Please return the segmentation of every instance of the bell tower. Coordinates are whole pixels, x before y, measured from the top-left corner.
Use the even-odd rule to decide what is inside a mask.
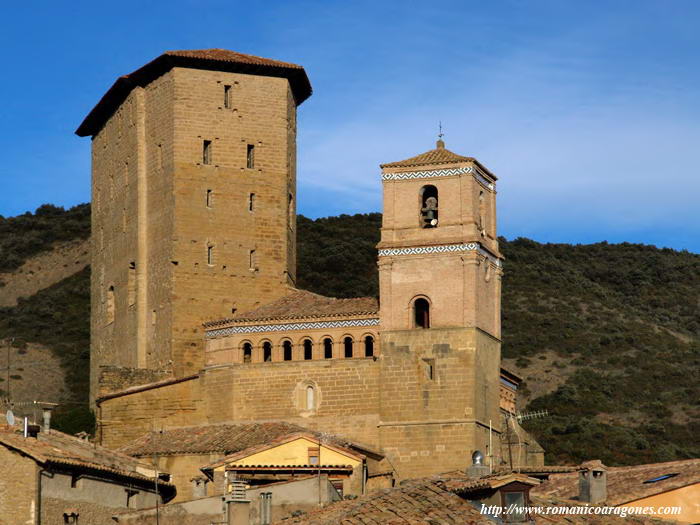
[[[497,432],[500,425],[499,405],[501,256],[498,246],[496,228],[496,177],[476,159],[450,152],[441,138],[434,149],[405,160],[381,165],[384,207],[379,256],[380,301],[383,389],[380,412],[382,445],[397,456],[401,477],[426,475],[441,470],[466,467],[473,452],[478,449],[487,456],[489,423]]]

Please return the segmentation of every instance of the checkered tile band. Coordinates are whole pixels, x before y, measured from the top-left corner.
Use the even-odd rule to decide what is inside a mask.
[[[209,338],[238,334],[242,334],[266,332],[276,332],[300,330],[321,329],[347,327],[356,327],[379,326],[379,318],[369,318],[367,319],[341,320],[329,321],[307,322],[272,324],[266,324],[242,326],[234,326],[217,329],[207,330],[206,337]]]
[[[465,243],[463,244],[437,245],[431,246],[424,246],[405,248],[383,249],[379,249],[379,256],[393,256],[416,255],[443,253],[460,253],[472,251],[476,251],[486,257],[495,265],[501,267],[501,261],[482,248],[479,243]]]

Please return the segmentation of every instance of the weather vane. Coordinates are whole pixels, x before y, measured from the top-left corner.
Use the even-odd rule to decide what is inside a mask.
[[[438,138],[441,140],[444,135],[442,131],[442,125],[440,120],[439,122],[439,131]]]

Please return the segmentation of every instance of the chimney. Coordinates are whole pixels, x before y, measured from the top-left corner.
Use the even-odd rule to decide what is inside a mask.
[[[483,464],[483,454],[477,450],[472,455],[472,464],[467,468],[466,473],[470,479],[478,479],[491,473],[489,467]]]
[[[250,514],[250,501],[246,499],[246,482],[241,480],[233,479],[230,483],[230,492],[224,495],[224,500],[227,506],[227,525],[249,525],[250,521],[249,512]]]
[[[206,497],[207,489],[207,479],[203,476],[198,476],[191,479],[192,487],[192,498],[197,499]]]
[[[607,498],[607,469],[600,460],[593,460],[581,464],[582,469],[579,475],[579,501],[595,504],[605,502]]]
[[[48,433],[51,427],[51,416],[53,407],[43,407],[42,411],[43,417],[43,432]]]

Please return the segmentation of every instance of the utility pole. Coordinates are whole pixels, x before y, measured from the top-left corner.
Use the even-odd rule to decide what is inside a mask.
[[[11,351],[13,343],[14,345],[15,338],[11,338],[7,346],[7,400],[9,405],[10,403],[11,396],[10,373]]]

